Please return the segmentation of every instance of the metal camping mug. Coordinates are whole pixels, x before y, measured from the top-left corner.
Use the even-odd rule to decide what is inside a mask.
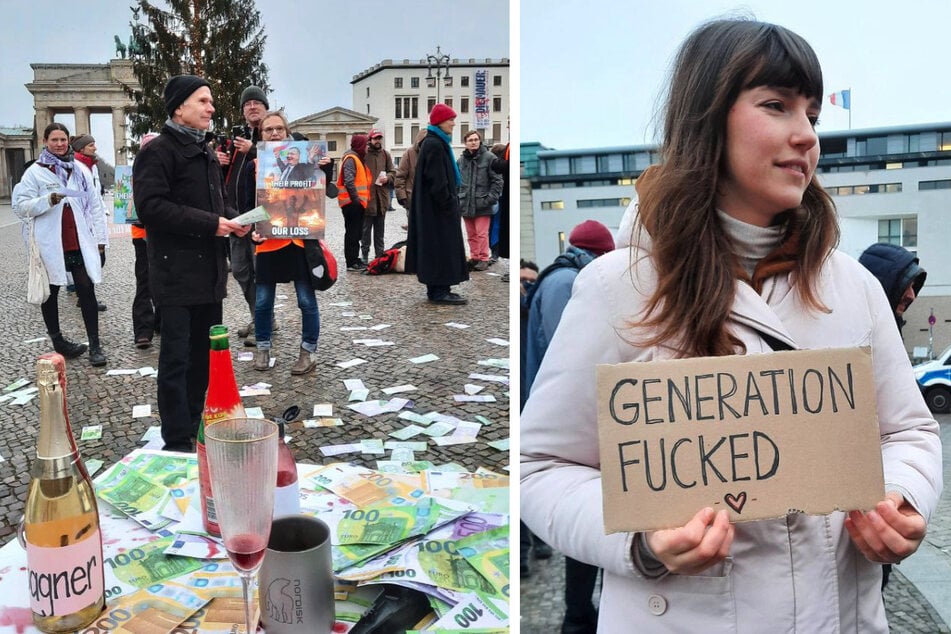
[[[330,529],[323,521],[303,514],[274,519],[266,553],[259,577],[259,599],[261,619],[268,634],[310,634],[331,632],[335,622],[334,579],[332,571]]]

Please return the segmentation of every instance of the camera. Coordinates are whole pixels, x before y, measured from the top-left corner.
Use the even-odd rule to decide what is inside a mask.
[[[231,138],[241,137],[250,140],[252,137],[252,132],[249,126],[244,125],[242,126],[233,126],[231,129]]]
[[[230,154],[234,146],[232,138],[218,133],[215,137],[216,150],[226,154]]]

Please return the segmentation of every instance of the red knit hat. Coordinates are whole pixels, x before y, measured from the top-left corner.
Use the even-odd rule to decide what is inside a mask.
[[[450,107],[442,103],[438,103],[433,108],[430,114],[430,124],[436,126],[450,119],[453,119],[457,117],[457,113]]]
[[[378,129],[374,128],[371,128],[368,133],[367,135],[368,139],[373,139],[379,136],[381,137],[384,136],[382,131]]]
[[[614,238],[608,228],[600,222],[593,220],[586,220],[575,227],[571,232],[569,236],[569,242],[572,246],[590,251],[596,256],[600,256],[610,251],[614,250],[615,246]]]

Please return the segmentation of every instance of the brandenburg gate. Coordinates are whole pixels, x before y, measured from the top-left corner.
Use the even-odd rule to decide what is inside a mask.
[[[135,105],[123,89],[122,84],[135,88],[139,86],[132,71],[132,62],[124,59],[113,59],[107,64],[31,64],[34,74],[33,82],[26,85],[34,100],[36,134],[34,157],[42,150],[42,138],[45,127],[54,120],[54,114],[72,112],[75,116],[75,135],[89,134],[90,130],[90,113],[111,113],[116,165],[128,165],[127,154],[123,149],[126,145],[126,113]]]

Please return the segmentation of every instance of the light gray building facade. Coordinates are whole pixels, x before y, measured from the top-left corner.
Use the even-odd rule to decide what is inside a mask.
[[[821,154],[818,169],[820,181],[832,196],[838,209],[842,234],[839,249],[856,258],[872,243],[881,241],[898,244],[917,254],[929,277],[919,299],[908,309],[903,334],[910,356],[925,357],[932,348],[936,355],[951,343],[951,204],[951,122],[820,133]],[[575,225],[589,218],[600,221],[616,232],[626,206],[634,195],[634,181],[649,165],[658,161],[656,146],[634,146],[573,150],[539,149],[535,143],[531,173],[522,175],[530,183],[531,199],[530,209],[523,205],[522,214],[530,214],[534,240],[534,258],[542,268],[567,247],[567,236]],[[928,325],[932,311],[936,319],[933,328]]]

